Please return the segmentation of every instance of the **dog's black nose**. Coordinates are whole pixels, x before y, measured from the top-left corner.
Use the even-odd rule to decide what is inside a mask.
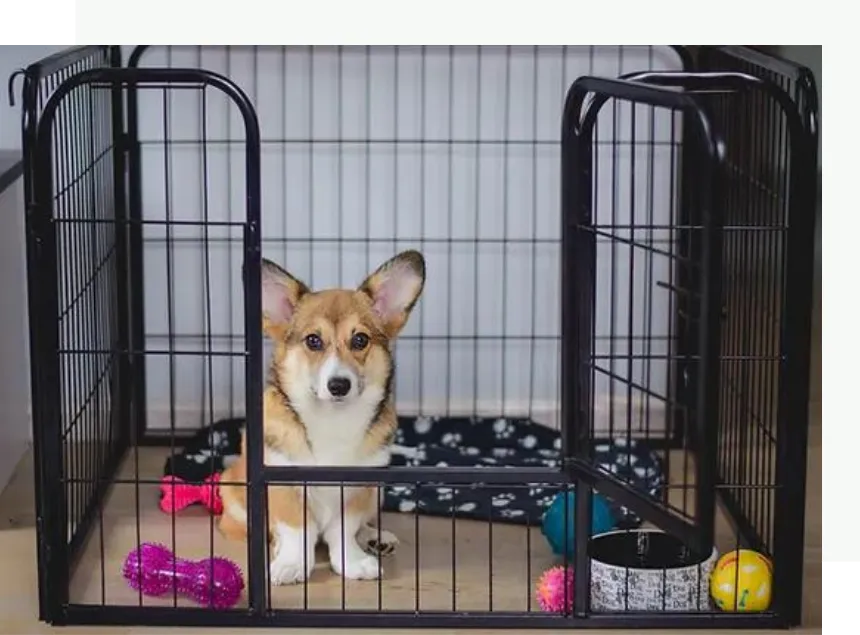
[[[337,397],[343,397],[350,391],[351,383],[349,379],[345,377],[331,377],[327,384],[328,389],[332,396]]]

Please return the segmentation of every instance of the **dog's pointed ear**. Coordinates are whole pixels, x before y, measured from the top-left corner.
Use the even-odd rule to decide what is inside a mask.
[[[293,316],[298,302],[309,290],[305,284],[274,263],[266,259],[261,259],[263,329],[270,338],[277,339],[283,335]]]
[[[392,339],[397,336],[405,324],[415,304],[422,293],[425,279],[425,262],[421,253],[409,249],[397,255],[384,263],[361,284],[359,289],[370,297],[373,309],[379,317],[387,336]]]

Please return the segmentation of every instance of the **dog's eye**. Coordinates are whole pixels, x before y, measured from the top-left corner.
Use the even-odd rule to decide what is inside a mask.
[[[308,334],[305,339],[306,346],[311,350],[318,351],[323,348],[323,343],[321,339],[318,335],[314,334]]]
[[[369,340],[368,336],[363,333],[358,333],[352,336],[351,343],[351,348],[355,350],[362,350],[368,346]]]

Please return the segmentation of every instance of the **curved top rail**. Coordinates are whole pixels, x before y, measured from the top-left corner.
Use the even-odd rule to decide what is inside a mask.
[[[143,55],[150,46],[151,45],[137,45],[132,51],[129,57],[128,66],[138,68],[140,60]]]
[[[688,111],[693,114],[707,154],[717,160],[722,160],[723,146],[717,139],[709,119],[698,101],[690,94],[669,89],[663,86],[656,86],[643,81],[635,81],[623,78],[614,79],[591,76],[582,76],[573,82],[566,96],[562,121],[562,137],[572,133],[581,134],[590,131],[596,121],[598,113],[610,98],[621,98],[634,103]],[[586,96],[590,93],[595,93],[593,98],[586,106]],[[682,76],[691,75],[688,73],[668,73]],[[661,72],[653,72],[659,77]]]
[[[234,82],[223,76],[210,71],[198,69],[164,68],[102,68],[83,71],[74,75],[58,86],[45,105],[36,130],[37,148],[42,157],[50,157],[51,143],[51,129],[59,106],[64,98],[73,90],[83,85],[101,82],[115,84],[131,84],[137,86],[149,83],[201,83],[212,87],[226,94],[238,107],[242,115],[246,129],[247,141],[251,147],[260,147],[260,127],[256,112],[249,98]],[[260,219],[259,205],[249,206],[247,212],[249,222],[259,225]],[[259,202],[259,183],[248,182],[248,200],[254,197]],[[253,159],[259,163],[259,151]]]
[[[757,66],[769,72],[780,74],[787,77],[795,82],[797,90],[802,94],[803,104],[796,104],[802,121],[808,133],[817,138],[819,131],[818,123],[819,95],[814,73],[808,67],[788,59],[751,48],[747,46],[735,45],[722,45],[720,46],[703,46],[698,56],[702,62],[701,66],[710,67],[715,64],[712,59],[715,53],[720,53],[745,63]]]
[[[760,89],[776,100],[786,115],[793,134],[812,133],[805,124],[797,105],[788,93],[773,82],[748,73],[732,71],[711,71],[690,73],[669,71],[627,73],[622,78],[631,81],[638,81],[656,85],[681,87],[695,92]],[[814,86],[814,77],[809,76]]]
[[[14,107],[15,83],[18,77],[23,77],[21,92],[21,113],[22,151],[25,163],[24,195],[28,206],[32,201],[31,165],[36,142],[36,128],[39,117],[39,104],[40,88],[48,77],[57,74],[97,55],[102,55],[111,66],[119,68],[121,61],[120,46],[108,45],[70,46],[36,61],[23,68],[15,70],[8,79],[9,104]]]
[[[110,53],[111,48],[119,48],[109,45],[85,45],[70,47],[56,52],[27,66],[24,72],[29,76],[36,78],[40,78],[66,68],[96,52]]]

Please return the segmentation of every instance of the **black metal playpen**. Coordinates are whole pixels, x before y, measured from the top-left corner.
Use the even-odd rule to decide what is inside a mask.
[[[266,626],[728,627],[786,626],[800,623],[817,139],[816,88],[809,70],[743,47],[373,47],[79,47],[35,63],[22,74],[33,429],[37,487],[40,618],[51,623]],[[262,426],[266,345],[261,330],[261,255],[277,262],[315,288],[355,284],[386,258],[407,247],[421,250],[428,264],[425,291],[396,347],[398,423],[394,460],[389,468],[263,466]],[[321,559],[307,581],[287,586],[270,585],[265,513],[268,488],[289,483],[340,488],[359,481],[380,488],[380,524],[400,538],[377,580],[344,580]],[[239,564],[245,588],[233,606],[218,609],[188,598],[176,584],[158,598],[131,587],[123,577],[124,558],[144,542],[161,542],[182,559],[228,556]],[[240,429],[247,428],[249,539],[237,544],[220,535],[203,484],[235,459]],[[559,564],[574,574],[549,608],[540,576]],[[194,505],[161,511],[180,485]],[[751,561],[723,562],[740,548],[754,551]]]

